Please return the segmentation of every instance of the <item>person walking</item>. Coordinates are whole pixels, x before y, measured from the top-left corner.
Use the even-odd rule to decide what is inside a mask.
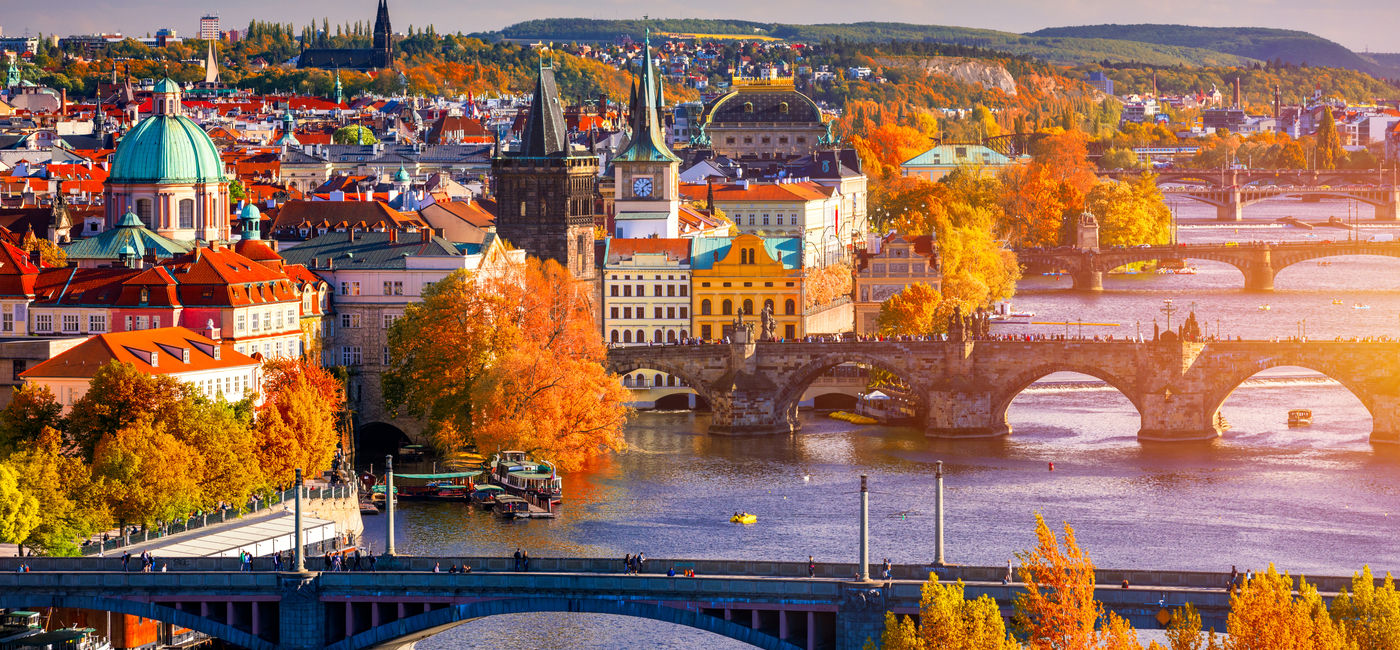
[[[521,549],[518,547],[514,553],[514,571],[519,572],[521,571],[522,555]]]
[[[276,572],[281,572],[282,568],[281,553],[279,552],[273,554],[272,558],[273,570]]]
[[[122,562],[123,572],[128,572],[131,555],[129,551],[125,551],[122,557]]]
[[[891,578],[891,565],[889,559],[885,558],[882,565],[882,576],[885,581],[889,581]]]
[[[809,555],[809,558],[807,567],[809,578],[815,578],[816,567],[813,556]]]
[[[362,571],[362,557],[360,549],[357,547],[354,552],[353,559],[353,567],[354,571]]]
[[[641,573],[644,569],[645,557],[644,553],[639,553],[636,557],[636,572]]]
[[[371,554],[368,559],[369,571],[374,573],[376,570],[377,556]]]
[[[624,574],[630,574],[631,572],[632,558],[631,554],[626,554],[624,558]]]
[[[522,553],[522,571],[528,572],[529,568],[529,563],[530,559],[527,550]]]

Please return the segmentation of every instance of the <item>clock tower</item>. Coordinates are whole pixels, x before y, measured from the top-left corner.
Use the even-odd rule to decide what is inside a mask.
[[[613,159],[616,192],[614,237],[622,238],[679,238],[679,158],[667,147],[658,111],[662,98],[661,80],[652,63],[652,53],[648,36],[645,45],[640,76],[633,89],[631,112],[631,135],[627,147]]]

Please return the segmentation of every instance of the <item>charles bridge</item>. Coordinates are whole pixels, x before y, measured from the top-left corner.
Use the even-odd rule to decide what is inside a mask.
[[[652,559],[642,574],[620,574],[620,560],[597,558],[532,558],[530,572],[514,572],[509,558],[387,557],[376,572],[273,572],[268,558],[256,558],[251,572],[240,572],[237,558],[169,558],[169,572],[122,572],[119,558],[0,558],[0,607],[22,609],[53,607],[85,609],[144,617],[195,630],[240,647],[256,650],[360,650],[480,617],[525,612],[575,612],[611,614],[656,620],[705,630],[762,648],[855,650],[869,638],[879,639],[885,611],[917,615],[922,581],[934,570],[943,581],[965,580],[967,597],[992,596],[1008,617],[1022,584],[1002,582],[1008,567],[895,565],[890,581],[857,580],[855,563],[820,563],[815,578],[807,578],[805,562]],[[1162,611],[1191,602],[1201,613],[1205,626],[1225,630],[1228,608],[1227,575],[1218,573],[1098,569],[1096,599],[1143,630],[1158,628]],[[1351,583],[1349,578],[1309,578],[1327,597]],[[433,572],[434,565],[465,564],[474,567],[471,574]],[[666,577],[669,567],[691,568],[697,577]],[[21,561],[32,567],[30,572],[14,571]]]
[[[1072,278],[1074,290],[1102,291],[1104,276],[1108,271],[1131,264],[1155,260],[1208,260],[1222,262],[1236,267],[1243,274],[1245,290],[1272,291],[1276,274],[1284,268],[1301,262],[1329,257],[1367,255],[1400,258],[1400,242],[1339,241],[1335,242],[1254,242],[1235,244],[1181,244],[1177,245],[1104,248],[1066,247],[1016,250],[1020,264],[1063,271]]]
[[[1394,170],[1231,169],[1172,169],[1153,172],[1157,185],[1180,185],[1189,187],[1163,190],[1168,194],[1187,198],[1215,206],[1219,221],[1241,221],[1244,206],[1282,196],[1302,197],[1306,199],[1336,198],[1351,199],[1374,206],[1376,220],[1393,221],[1398,219],[1397,208],[1400,204],[1400,187]],[[1100,176],[1119,179],[1139,175],[1140,171],[1128,170],[1099,171]]]
[[[711,432],[743,434],[784,433],[798,429],[797,404],[806,388],[827,370],[848,363],[886,370],[908,385],[927,436],[942,438],[971,438],[1007,435],[1011,430],[1005,414],[1013,399],[1034,382],[1054,372],[1069,371],[1095,377],[1120,391],[1141,414],[1140,441],[1184,441],[1213,439],[1221,433],[1220,407],[1239,385],[1263,369],[1294,365],[1322,373],[1348,388],[1366,407],[1373,418],[1372,442],[1400,444],[1400,342],[1328,341],[1180,341],[1172,333],[1156,341],[1035,340],[776,342],[744,342],[742,328],[734,343],[628,347],[608,351],[608,368],[619,375],[646,369],[674,375],[708,402],[712,410]]]

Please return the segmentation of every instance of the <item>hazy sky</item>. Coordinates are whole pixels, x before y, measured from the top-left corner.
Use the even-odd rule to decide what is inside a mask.
[[[624,17],[712,17],[800,23],[845,22],[874,20],[967,26],[1024,32],[1052,26],[1106,23],[1179,23],[1210,26],[1256,26],[1310,31],[1359,51],[1400,52],[1400,2],[1393,0],[995,0],[989,2],[937,0],[601,0],[582,2],[573,0],[389,0],[394,30],[434,23],[440,31],[472,31],[496,29],[525,19],[551,17],[619,18]],[[140,36],[162,27],[174,27],[182,35],[194,33],[201,11],[217,11],[228,25],[245,25],[251,17],[301,24],[329,15],[333,22],[373,19],[376,0],[227,0],[222,2],[179,0],[0,0],[0,26],[6,36],[24,33],[86,33],[111,30]]]

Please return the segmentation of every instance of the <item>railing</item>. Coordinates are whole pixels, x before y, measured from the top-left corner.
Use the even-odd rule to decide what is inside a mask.
[[[226,508],[191,516],[185,519],[171,523],[155,530],[143,530],[118,536],[100,543],[88,544],[81,547],[82,556],[97,555],[130,545],[139,544],[239,519],[244,516],[267,511],[276,506],[293,501],[295,497],[294,489],[275,493],[268,499],[251,500],[244,508]],[[350,483],[326,487],[305,487],[305,499],[341,499],[355,497],[356,487]]]

